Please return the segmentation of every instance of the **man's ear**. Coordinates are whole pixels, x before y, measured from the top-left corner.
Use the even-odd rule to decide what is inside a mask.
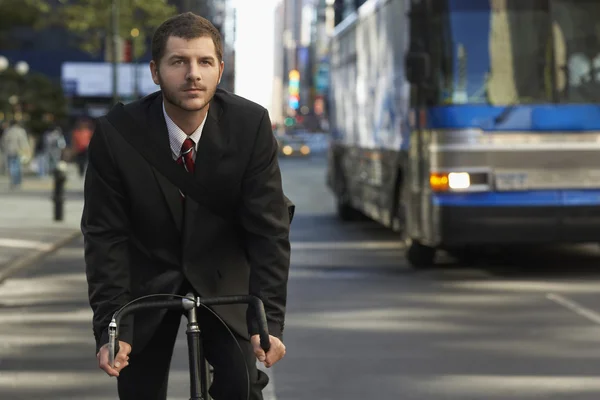
[[[159,71],[158,66],[155,62],[154,60],[151,60],[149,65],[152,77],[153,80],[156,85],[159,85],[160,83]]]
[[[224,69],[224,61],[221,61],[220,66],[220,70],[218,84],[220,84],[222,77]]]

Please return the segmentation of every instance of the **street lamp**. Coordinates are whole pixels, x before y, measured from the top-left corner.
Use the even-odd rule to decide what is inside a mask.
[[[14,83],[7,82],[2,84],[0,94],[3,99],[7,95],[8,104],[15,108],[15,119],[21,119],[20,111],[17,111],[20,98],[19,99],[20,89],[20,83],[16,82],[16,90],[18,93],[14,94],[13,89]],[[20,61],[14,64],[14,69],[17,74],[22,77],[28,73],[30,68],[28,63],[24,61]],[[4,72],[9,68],[10,64],[9,60],[4,56],[0,56],[0,73]]]
[[[27,62],[23,61],[19,61],[14,66],[15,70],[18,74],[22,76],[26,75],[29,71],[29,65]],[[4,56],[0,56],[0,73],[5,71],[9,68],[10,64],[8,59]]]
[[[24,61],[20,61],[16,63],[15,68],[16,72],[20,75],[22,76],[26,75],[29,71],[29,64]]]
[[[3,56],[0,56],[0,72],[4,72],[9,66],[9,62],[7,58]]]

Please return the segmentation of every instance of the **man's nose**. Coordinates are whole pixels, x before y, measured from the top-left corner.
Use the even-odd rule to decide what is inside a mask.
[[[187,78],[192,81],[198,81],[202,80],[202,78],[200,66],[194,63],[190,64],[190,67]]]

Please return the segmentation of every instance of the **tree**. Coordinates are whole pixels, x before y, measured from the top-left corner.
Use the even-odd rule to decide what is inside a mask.
[[[61,0],[61,4],[51,18],[51,23],[61,25],[80,37],[79,47],[83,50],[92,54],[98,53],[102,48],[103,42],[110,37],[111,29],[111,8],[112,0]],[[168,4],[166,0],[117,0],[119,11],[119,37],[134,41],[134,57],[139,57],[146,52],[147,39],[164,20],[174,15],[177,11],[176,7]],[[137,36],[131,34],[133,29],[136,29]],[[28,0],[32,1],[44,1],[42,0]]]
[[[28,126],[31,132],[39,135],[49,128],[48,122],[42,117],[46,114],[53,114],[57,122],[64,122],[67,117],[67,101],[60,85],[52,81],[45,76],[41,74],[34,73],[29,76],[26,85],[25,93],[27,94],[24,100],[26,105],[26,111],[29,116],[29,121]]]
[[[44,15],[49,14],[50,8],[46,0],[0,0],[0,42],[2,42],[4,34],[14,27],[24,26],[35,27],[39,27]],[[2,45],[7,45],[9,44],[2,43]]]
[[[41,134],[44,130],[48,128],[48,124],[42,118],[44,114],[53,114],[57,120],[63,120],[66,116],[66,99],[63,93],[61,86],[51,80],[47,77],[39,73],[31,72],[25,76],[20,75],[12,68],[3,72],[3,78],[0,82],[0,112],[5,113],[10,119],[14,111],[20,110],[24,114],[28,130],[34,134]],[[11,103],[12,98],[15,98],[15,102]]]

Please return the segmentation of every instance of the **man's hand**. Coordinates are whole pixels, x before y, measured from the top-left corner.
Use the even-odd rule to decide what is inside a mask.
[[[273,336],[269,336],[270,342],[270,347],[269,351],[265,354],[264,350],[260,347],[260,335],[253,335],[251,338],[251,342],[257,359],[265,365],[265,367],[269,368],[284,357],[286,352],[285,345],[277,338]]]
[[[115,358],[115,366],[114,368],[109,365],[109,355],[108,344],[106,344],[100,348],[100,350],[97,355],[98,362],[99,364],[99,368],[103,370],[110,376],[118,377],[120,371],[124,368],[129,365],[129,355],[131,351],[131,345],[123,341],[119,341],[119,351]]]

